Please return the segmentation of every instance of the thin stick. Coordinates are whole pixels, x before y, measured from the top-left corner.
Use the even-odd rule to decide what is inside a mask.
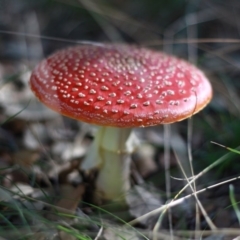
[[[133,220],[128,223],[132,225],[137,223],[140,221],[160,213],[165,209],[168,208],[170,208],[179,204],[183,202],[184,200],[193,196],[193,194],[191,194],[177,200],[176,200],[183,191],[192,183],[197,179],[202,176],[206,173],[213,168],[217,166],[224,161],[230,157],[234,155],[234,153],[230,153],[232,152],[228,153],[223,156],[210,165],[198,174],[183,187],[179,192],[173,199],[171,202],[162,206],[161,207],[149,212],[150,213],[145,214],[140,217]],[[196,194],[206,191],[206,190],[223,184],[240,179],[240,177],[238,177],[228,180],[227,180],[218,184],[213,185],[204,189],[200,190],[195,193]]]
[[[180,38],[182,39],[167,40],[163,40],[165,41],[160,40],[149,42],[141,43],[144,45],[150,46],[167,44],[165,45],[179,44],[204,43],[223,43],[227,44],[234,43],[240,43],[240,39],[230,38],[206,38],[190,39]],[[71,39],[60,38],[49,36],[26,33],[15,31],[10,31],[0,30],[0,34],[6,34],[11,35],[24,36],[32,38],[37,38],[52,41],[56,41],[68,43],[83,44],[100,44],[96,42],[87,41],[69,40]]]
[[[197,31],[196,24],[193,25],[192,22],[198,23],[198,18],[196,14],[188,14],[190,15],[186,15],[185,20],[186,21],[187,35],[188,39],[197,38]],[[193,118],[189,118],[188,121],[187,141],[187,145],[188,157],[190,167],[191,175],[194,176],[194,171],[192,161],[192,150],[191,146],[193,130]],[[188,49],[188,58],[190,62],[196,63],[197,57],[197,43],[193,43],[195,44],[189,44],[187,45]],[[199,208],[197,202],[196,202],[195,206],[196,210],[195,225],[195,230],[199,230],[200,228],[200,219]],[[194,180],[193,184],[193,188],[196,193],[196,183]],[[195,239],[196,239],[200,238],[199,237],[196,232]],[[196,194],[195,197],[198,202],[197,196]],[[196,106],[197,104],[197,97],[196,99]]]
[[[196,191],[192,185],[191,183],[190,185],[189,185],[193,193],[194,198],[195,196],[196,202],[196,210],[200,208],[200,209],[203,214],[203,217],[204,215],[206,221],[211,229],[211,230],[215,230],[217,229],[216,227],[209,217],[204,208],[199,200],[197,196]],[[175,155],[175,156],[182,172],[186,179],[189,184],[189,179],[188,179],[184,170],[181,163],[178,158],[176,154]],[[200,229],[199,227],[199,229],[195,229],[196,231]],[[193,184],[195,183],[194,181]],[[199,236],[198,237],[199,239]]]
[[[166,190],[166,194],[168,201],[169,201],[171,197],[171,181],[169,168],[170,166],[170,138],[171,126],[169,125],[164,125],[164,155],[165,173]],[[153,229],[153,240],[157,240],[158,239],[157,234],[159,228],[161,224],[161,218],[159,218]],[[171,239],[173,239],[173,235],[172,218],[172,214],[171,209],[169,209],[168,214],[169,228]]]

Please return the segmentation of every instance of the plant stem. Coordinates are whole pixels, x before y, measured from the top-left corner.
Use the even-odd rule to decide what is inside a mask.
[[[130,181],[129,177],[130,173],[130,155],[134,149],[137,145],[137,141],[135,136],[132,132],[130,128],[122,128],[104,127],[100,127],[95,137],[94,141],[85,160],[84,168],[88,164],[87,168],[91,168],[98,165],[99,171],[98,176],[96,182],[96,197],[104,201],[114,200],[120,197],[123,197],[130,188]]]

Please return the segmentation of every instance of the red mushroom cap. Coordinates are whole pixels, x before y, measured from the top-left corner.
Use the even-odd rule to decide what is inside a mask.
[[[50,108],[66,116],[98,125],[120,127],[125,127],[148,126],[179,121],[189,117],[196,113],[206,106],[211,99],[212,95],[212,89],[210,84],[203,72],[185,61],[169,55],[151,50],[130,45],[115,45],[104,44],[100,45],[88,45],[73,47],[64,50],[60,50],[41,62],[34,70],[30,79],[30,83],[32,90],[39,99],[42,102]]]

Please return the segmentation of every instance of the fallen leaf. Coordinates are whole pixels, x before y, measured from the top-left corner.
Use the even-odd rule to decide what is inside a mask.
[[[126,196],[126,200],[129,207],[129,211],[131,215],[132,216],[136,218],[140,217],[141,216],[162,206],[162,203],[160,199],[160,196],[155,193],[153,193],[148,190],[151,188],[146,189],[147,187],[140,186],[136,185],[130,190]],[[149,228],[150,228],[155,225],[158,216],[156,217],[143,219],[140,223],[147,226]]]
[[[82,184],[76,187],[76,188],[70,185],[65,185],[62,189],[61,194],[61,198],[56,204],[56,206],[66,210],[66,212],[75,212],[81,200],[85,190],[85,186]]]

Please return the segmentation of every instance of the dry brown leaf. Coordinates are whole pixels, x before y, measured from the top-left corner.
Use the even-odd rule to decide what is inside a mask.
[[[19,169],[15,169],[17,170],[14,170],[10,173],[6,174],[3,180],[3,185],[6,187],[10,187],[17,183],[29,184],[29,178],[27,174]]]
[[[28,240],[32,239],[37,240],[52,240],[56,239],[56,238],[58,234],[58,233],[55,232],[57,231],[46,231],[42,232],[37,232],[30,236],[32,237],[26,239],[28,239]]]
[[[111,227],[105,229],[103,235],[104,239],[107,240],[117,240],[126,239],[137,240],[141,239],[137,236],[136,232],[128,230],[123,228],[111,226]]]
[[[74,171],[74,170],[78,169],[79,165],[79,161],[75,160],[74,161],[68,162],[61,166],[59,170],[58,176],[59,182],[63,184],[68,182],[68,175]]]
[[[155,193],[153,189],[151,190],[150,186],[137,186],[136,184],[126,196],[126,200],[129,207],[129,211],[131,215],[132,216],[136,218],[137,218],[149,212],[162,206],[162,202],[160,198],[159,194]],[[141,221],[141,223],[149,228],[153,227],[155,225],[157,218],[153,217],[154,218],[145,219]]]
[[[141,145],[134,154],[134,162],[137,169],[142,177],[146,177],[150,175],[151,173],[156,171],[159,168],[154,160],[155,150],[152,145],[148,144],[141,144]]]
[[[70,234],[63,231],[59,231],[59,239],[62,240],[76,240],[77,238],[72,235],[70,235]]]
[[[28,150],[24,149],[26,150],[22,150],[15,152],[17,153],[12,154],[12,156],[14,163],[24,167],[25,168],[29,168],[36,162],[39,157],[39,153],[37,151],[29,150]]]
[[[62,189],[61,195],[62,197],[56,204],[56,206],[67,210],[67,212],[72,211],[70,212],[74,212],[77,208],[79,204],[79,203],[82,199],[82,197],[85,191],[85,186],[82,184],[76,187],[76,188],[70,185],[65,185]]]

